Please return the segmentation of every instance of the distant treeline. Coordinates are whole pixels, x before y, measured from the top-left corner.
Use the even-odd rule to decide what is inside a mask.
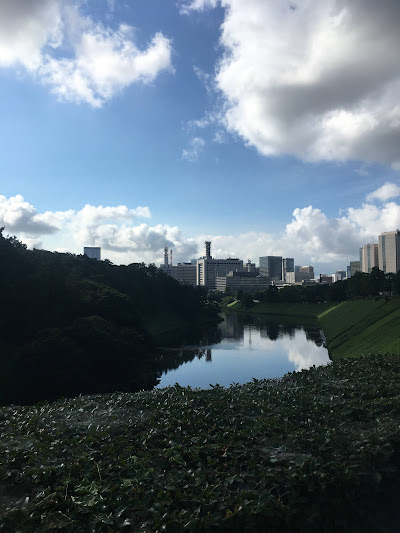
[[[330,285],[317,283],[313,285],[306,286],[296,285],[286,286],[280,289],[273,285],[269,286],[267,290],[263,291],[259,291],[254,294],[254,299],[258,300],[264,303],[280,302],[285,303],[313,303],[327,301],[339,302],[355,298],[359,298],[372,297],[386,294],[389,295],[400,295],[400,270],[397,274],[391,273],[385,273],[374,266],[370,274],[358,272],[355,273],[351,278],[336,282]],[[246,305],[251,306],[253,301],[252,297],[242,291],[238,291],[236,298]]]
[[[14,237],[3,237],[3,227],[0,231],[0,327],[1,371],[10,378],[2,386],[1,394],[12,397],[12,401],[27,402],[80,393],[102,392],[116,389],[134,390],[153,387],[163,366],[157,364],[156,342],[148,325],[155,315],[174,316],[176,322],[184,325],[195,324],[211,310],[205,294],[201,289],[180,285],[153,265],[134,263],[127,266],[117,266],[108,261],[97,261],[84,256],[65,253],[54,253],[42,250],[30,250]],[[163,361],[169,367],[174,366],[171,361]],[[8,385],[7,395],[3,388]]]

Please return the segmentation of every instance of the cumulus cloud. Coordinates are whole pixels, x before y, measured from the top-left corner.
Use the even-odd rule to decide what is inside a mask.
[[[400,205],[393,201],[377,205],[368,203],[342,210],[339,216],[330,218],[319,209],[311,206],[296,208],[286,226],[277,234],[262,232],[245,232],[233,235],[198,234],[189,238],[184,235],[179,227],[166,224],[149,225],[137,219],[150,218],[151,214],[148,207],[108,206],[85,205],[81,210],[49,211],[41,213],[21,196],[9,197],[0,196],[0,226],[5,226],[5,234],[15,235],[32,247],[44,247],[51,250],[66,250],[80,254],[85,246],[100,246],[103,250],[103,256],[118,264],[125,264],[133,262],[162,263],[164,246],[172,249],[174,263],[198,257],[203,254],[205,240],[212,240],[212,257],[222,258],[235,257],[245,260],[250,259],[258,263],[259,256],[276,255],[295,258],[295,263],[302,265],[311,264],[329,273],[339,268],[345,268],[349,261],[357,259],[360,246],[368,242],[377,242],[379,233],[400,228]]]
[[[270,234],[263,232],[251,232],[234,235],[203,235],[195,238],[202,255],[204,240],[212,240],[212,256],[221,258],[237,257],[245,261],[249,258],[258,263],[258,257],[266,255],[274,255],[286,257],[294,257],[295,264],[302,265],[310,264],[329,272],[334,271],[339,268],[345,268],[351,260],[357,260],[360,246],[368,242],[377,242],[378,236],[381,232],[394,230],[400,226],[400,206],[394,202],[389,202],[380,207],[367,203],[358,208],[349,208],[343,211],[342,215],[334,218],[329,218],[320,209],[310,206],[302,208],[296,208],[293,212],[291,221],[287,223],[283,231],[278,234]]]
[[[378,200],[384,202],[392,198],[400,197],[400,186],[390,182],[386,182],[383,186],[374,191],[367,195],[366,199],[369,201]]]
[[[180,12],[186,15],[194,11],[203,11],[210,8],[215,8],[218,4],[218,0],[191,0],[191,2],[181,2],[180,7]]]
[[[38,235],[48,235],[59,231],[63,221],[69,217],[72,211],[66,212],[47,212],[42,214],[38,213],[32,205],[25,201],[21,194],[7,199],[4,195],[0,195],[0,226],[5,228],[8,233],[18,233]]]
[[[87,204],[70,218],[69,227],[76,241],[83,245],[95,245],[98,237],[99,228],[109,226],[105,223],[112,222],[123,222],[127,223],[138,217],[143,218],[151,218],[151,213],[149,208],[140,206],[135,209],[130,209],[126,206],[122,205],[113,207],[94,206]]]
[[[72,5],[66,0],[15,0],[8,2],[0,2],[0,67],[22,66],[41,82],[49,86],[60,99],[79,103],[84,102],[99,108],[117,92],[136,82],[151,83],[161,71],[171,69],[171,41],[161,33],[156,33],[146,48],[141,51],[132,39],[132,28],[122,23],[116,31],[82,15],[77,5]]]
[[[219,4],[225,8],[225,17],[221,29],[220,43],[224,52],[216,67],[215,84],[225,100],[225,127],[266,156],[292,154],[306,160],[342,160],[357,159],[391,164],[400,169],[400,108],[398,97],[400,90],[400,34],[398,30],[400,3],[396,0],[384,0],[378,3],[373,0],[327,0],[323,2],[310,2],[306,0],[276,2],[261,0],[219,0]],[[184,13],[216,6],[216,1],[196,0],[185,3]]]
[[[137,223],[137,219],[151,218],[150,208],[141,206],[130,208],[124,205],[114,206],[95,206],[88,204],[79,210],[49,211],[41,213],[20,195],[13,197],[0,196],[0,226],[5,228],[5,234],[16,235],[31,248],[39,248],[43,246],[49,249],[81,253],[84,246],[101,246],[106,257],[117,263],[128,263],[137,261],[154,262],[162,255],[165,245],[174,250],[174,261],[181,261],[197,256],[197,244],[191,239],[185,239],[179,228],[165,224],[153,226],[143,223]]]
[[[182,159],[186,160],[190,162],[196,162],[204,149],[205,143],[204,139],[200,137],[193,137],[189,143],[189,147],[182,150]]]
[[[6,67],[14,65],[23,65],[28,71],[35,72],[41,65],[43,60],[42,51],[45,47],[57,48],[61,45],[63,38],[63,24],[61,14],[61,0],[8,0],[0,2],[0,66]]]

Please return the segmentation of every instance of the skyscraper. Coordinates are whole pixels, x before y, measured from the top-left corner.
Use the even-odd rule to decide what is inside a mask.
[[[379,235],[378,251],[379,261],[379,269],[386,273],[395,273],[400,270],[400,230],[395,230],[397,231],[385,232]]]
[[[282,261],[282,278],[280,278],[284,281],[288,281],[286,279],[286,274],[290,272],[294,272],[294,258],[283,258]]]
[[[99,247],[84,247],[84,255],[85,255],[93,259],[100,260],[101,260],[101,248]]]
[[[365,273],[371,273],[372,267],[379,267],[378,252],[378,244],[364,244],[360,250],[361,266],[361,271]]]
[[[216,289],[216,278],[219,277],[224,276],[232,271],[243,271],[243,261],[236,258],[218,259],[214,259],[211,255],[211,241],[205,241],[205,256],[197,260],[196,270],[197,268],[196,279],[197,285],[204,286],[212,290]]]
[[[269,277],[271,281],[280,281],[282,278],[282,256],[264,256],[259,258],[259,269],[261,276]]]
[[[359,261],[350,261],[350,277],[351,277],[357,272],[361,272],[361,262]]]

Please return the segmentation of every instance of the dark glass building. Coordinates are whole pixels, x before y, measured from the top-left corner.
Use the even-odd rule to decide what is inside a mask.
[[[267,277],[272,281],[280,281],[282,278],[282,256],[264,256],[259,258],[259,271],[261,276]]]

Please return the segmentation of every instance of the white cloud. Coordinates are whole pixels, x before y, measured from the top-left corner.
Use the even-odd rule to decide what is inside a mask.
[[[192,0],[189,2],[181,2],[180,7],[180,12],[183,14],[188,14],[194,11],[203,11],[210,8],[215,8],[218,4],[218,0]]]
[[[400,205],[392,201],[379,206],[369,203],[343,210],[339,217],[329,218],[320,210],[311,206],[295,209],[290,220],[279,234],[260,232],[247,232],[231,235],[199,234],[186,238],[179,227],[166,224],[150,225],[137,220],[151,217],[149,207],[130,208],[126,206],[97,206],[87,205],[78,211],[71,210],[39,212],[20,195],[8,198],[0,195],[0,226],[5,226],[5,234],[15,235],[31,247],[42,247],[52,250],[68,250],[75,253],[82,253],[83,246],[102,246],[104,256],[117,264],[136,262],[162,262],[164,246],[172,248],[174,263],[199,257],[203,252],[205,240],[212,240],[212,255],[217,258],[238,257],[246,262],[249,258],[257,263],[260,256],[269,255],[280,255],[284,257],[295,257],[295,264],[311,264],[329,273],[337,269],[346,267],[350,260],[357,260],[359,247],[368,242],[377,242],[378,235],[384,231],[391,231],[400,227]]]
[[[0,66],[7,67],[22,65],[41,82],[50,86],[52,91],[61,99],[78,103],[85,102],[95,107],[100,107],[117,92],[134,83],[151,83],[161,71],[171,69],[171,41],[161,33],[156,33],[146,48],[141,51],[132,39],[132,28],[122,23],[117,30],[113,30],[80,14],[77,4],[71,7],[66,0],[13,0],[13,2],[0,2]]]
[[[48,249],[81,253],[84,246],[102,246],[103,255],[116,263],[145,262],[155,262],[162,256],[163,247],[168,246],[174,250],[174,261],[183,261],[197,255],[197,245],[193,240],[184,238],[178,227],[165,224],[152,226],[143,223],[137,224],[136,219],[151,218],[150,208],[139,206],[133,209],[124,205],[116,206],[93,206],[88,204],[78,211],[71,210],[63,211],[47,211],[39,214],[35,207],[19,195],[8,198],[0,195],[0,226],[5,228],[4,234],[16,235],[31,248],[39,248],[43,246]]]
[[[13,0],[0,2],[0,66],[7,67],[15,65],[22,65],[29,71],[33,72],[39,68],[42,63],[42,50],[46,47],[58,48],[61,44],[63,35],[63,24],[61,16],[61,0]]]
[[[217,66],[215,82],[225,101],[225,127],[263,154],[269,156],[288,153],[307,160],[343,160],[356,159],[392,164],[394,168],[400,168],[400,107],[398,97],[400,90],[400,34],[398,27],[400,4],[397,0],[384,0],[378,3],[373,0],[327,0],[323,2],[311,2],[307,0],[273,2],[264,0],[220,0],[219,4],[225,8],[225,17],[221,29],[220,43],[224,52]],[[217,1],[195,0],[185,4],[184,13],[214,7]]]
[[[112,207],[94,206],[87,204],[70,218],[69,227],[72,232],[74,239],[82,245],[95,245],[98,237],[98,231],[100,227],[104,227],[107,222],[115,221],[121,223],[129,223],[135,218],[150,218],[151,214],[149,208],[140,206],[135,209],[131,209],[123,205]]]
[[[200,137],[196,137],[191,139],[189,143],[189,147],[182,150],[182,159],[186,160],[190,162],[196,162],[204,149],[205,143],[204,139]]]
[[[392,198],[400,197],[400,186],[390,182],[386,182],[385,184],[376,190],[366,196],[367,201],[372,201],[375,199],[384,202]]]
[[[38,235],[47,235],[59,231],[63,220],[67,218],[72,211],[66,212],[48,212],[41,214],[37,213],[36,209],[32,205],[25,201],[21,195],[17,195],[8,199],[4,196],[0,195],[0,226],[5,228],[8,233],[18,233]]]
[[[262,232],[252,232],[235,235],[202,235],[195,238],[199,249],[202,254],[204,240],[212,240],[212,255],[217,258],[237,257],[245,261],[249,258],[258,263],[258,257],[266,255],[275,255],[295,258],[295,264],[302,265],[310,264],[327,271],[332,272],[339,268],[344,268],[348,265],[350,260],[357,260],[360,246],[368,242],[377,242],[378,236],[381,232],[394,230],[400,226],[400,205],[390,202],[380,208],[371,204],[364,204],[358,208],[347,208],[341,216],[329,219],[320,209],[311,207],[297,208],[293,211],[292,219],[279,234],[270,234]]]
[[[295,337],[296,341],[294,344],[290,339],[284,338],[279,340],[281,345],[287,352],[289,361],[294,363],[296,371],[309,368],[313,365],[319,366],[330,362],[327,350],[322,350],[320,346],[318,346],[311,340],[307,339],[305,331],[295,331]]]

